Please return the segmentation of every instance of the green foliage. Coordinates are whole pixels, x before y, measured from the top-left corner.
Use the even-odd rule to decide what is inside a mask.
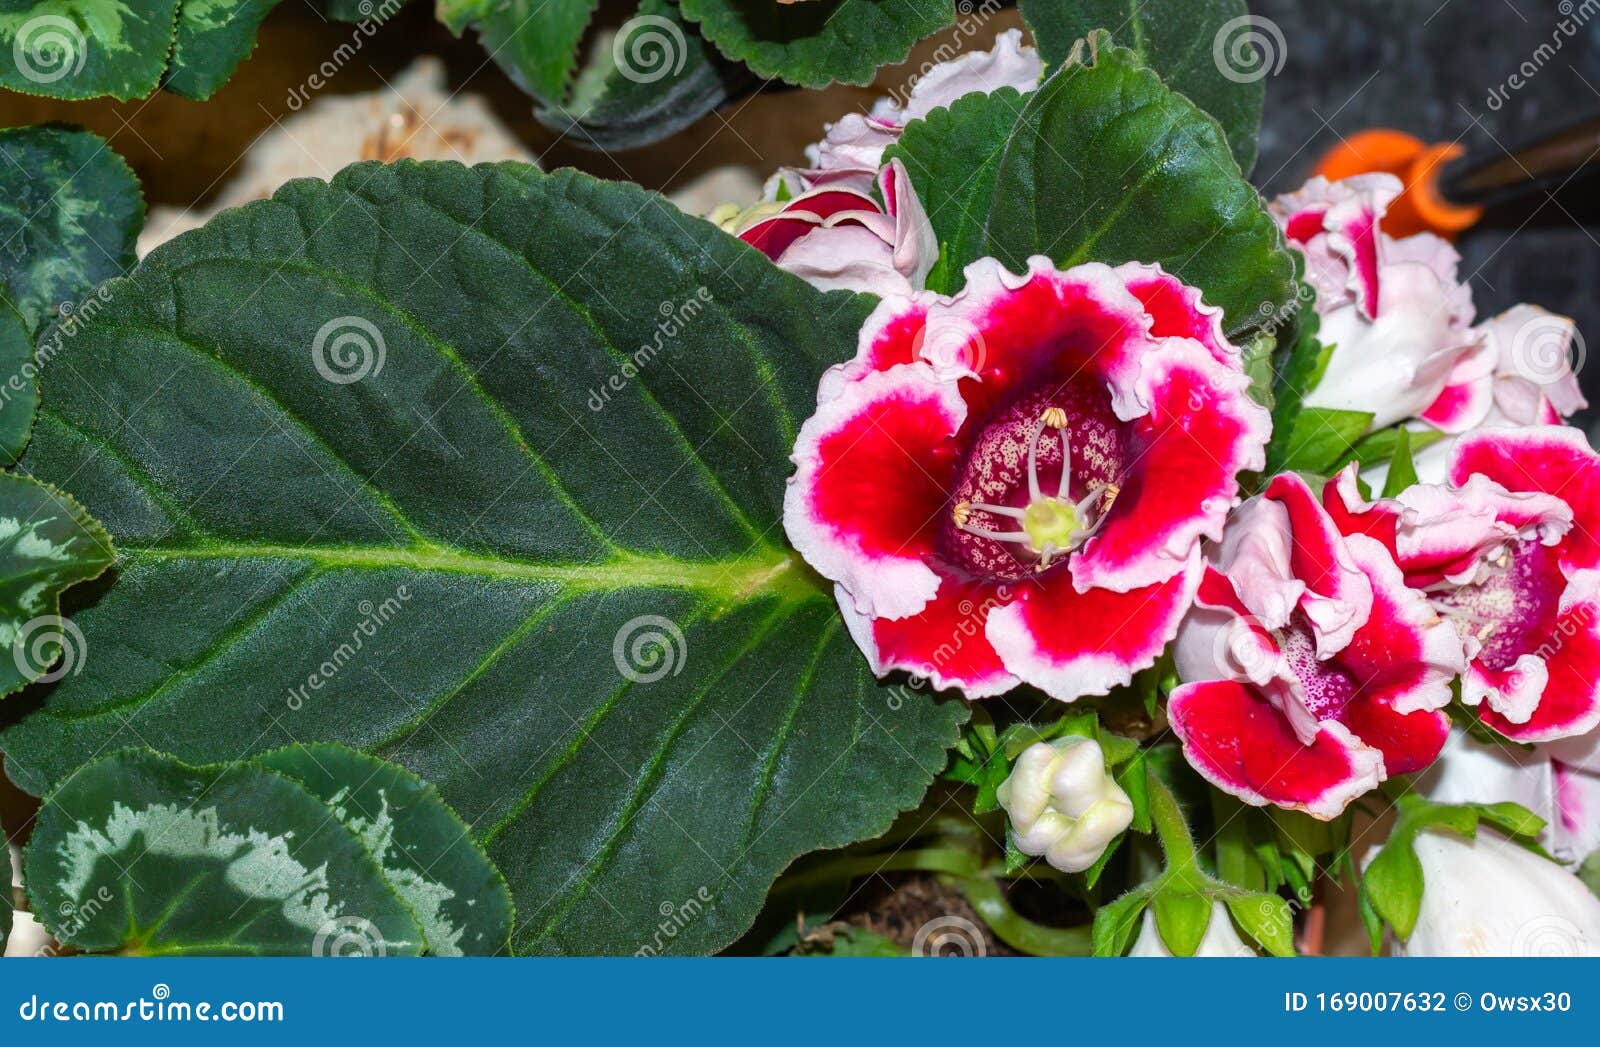
[[[194,99],[208,98],[252,51],[260,22],[280,0],[144,0],[138,4],[120,0],[13,0],[0,14],[0,85],[21,92],[65,99],[83,99],[104,96],[125,100],[145,97],[161,86]]]
[[[1293,260],[1275,223],[1237,166],[1215,121],[1165,85],[1131,51],[1113,46],[1099,33],[1015,109],[1020,97],[1008,91],[963,100],[950,110],[932,113],[925,128],[910,126],[897,149],[921,195],[932,201],[930,213],[946,253],[940,259],[947,287],[957,287],[963,267],[990,254],[1017,272],[1031,255],[1045,254],[1064,267],[1087,261],[1157,263],[1203,291],[1207,301],[1225,309],[1229,330],[1240,333],[1281,312],[1292,293]],[[993,191],[984,192],[992,167]]]
[[[775,0],[680,0],[681,11],[724,56],[747,65],[758,77],[779,79],[803,87],[820,88],[835,82],[869,85],[880,66],[905,59],[916,41],[952,23],[955,11],[951,0],[829,0],[817,3],[782,4]]]
[[[439,0],[436,10],[439,20],[457,36],[469,29],[476,31],[485,50],[524,91],[552,105],[564,100],[578,64],[578,46],[598,5],[598,0]]]
[[[86,660],[85,641],[76,628],[61,617],[60,594],[70,586],[98,577],[116,559],[111,540],[103,528],[73,499],[49,485],[21,475],[0,472],[0,634],[9,639],[0,655],[0,696],[16,691],[31,682],[75,676],[83,671]]]
[[[423,934],[409,908],[386,882],[383,870],[358,837],[341,826],[323,802],[289,778],[252,763],[192,767],[148,750],[126,750],[88,763],[42,803],[24,865],[30,907],[57,940],[83,951],[149,955],[326,955],[356,950],[366,954],[415,955],[424,950]]]
[[[27,444],[37,404],[37,361],[32,333],[67,309],[80,304],[93,285],[120,274],[135,265],[135,244],[144,216],[144,199],[134,174],[104,140],[88,132],[56,125],[0,130],[0,466],[13,463]]]
[[[82,130],[55,125],[0,130],[0,282],[0,291],[24,318],[30,331],[37,331],[67,306],[75,305],[94,285],[130,270],[136,262],[135,248],[145,211],[141,189],[131,169],[99,136]]]
[[[1222,903],[1241,932],[1272,955],[1293,955],[1292,914],[1288,903],[1271,890],[1261,889],[1259,876],[1254,885],[1241,886],[1240,881],[1251,875],[1231,841],[1240,831],[1223,822],[1218,825],[1218,877],[1202,870],[1189,826],[1173,791],[1161,775],[1152,771],[1146,776],[1150,817],[1166,859],[1165,870],[1097,910],[1093,927],[1093,953],[1098,956],[1120,956],[1128,950],[1137,934],[1142,913],[1149,908],[1164,945],[1177,956],[1193,956],[1213,919],[1219,917],[1213,905]]]
[[[1046,62],[1053,66],[1069,60],[1075,43],[1097,29],[1107,30],[1119,44],[1130,48],[1171,87],[1217,119],[1226,134],[1231,151],[1245,175],[1254,165],[1268,70],[1251,66],[1242,68],[1228,48],[1248,11],[1245,0],[1184,0],[1130,3],[1125,0],[1021,0],[1020,7]]]
[[[1425,887],[1423,869],[1414,847],[1418,834],[1425,830],[1444,830],[1472,839],[1481,823],[1486,823],[1530,849],[1542,852],[1535,841],[1546,822],[1515,803],[1477,804],[1440,804],[1408,792],[1395,799],[1396,821],[1388,840],[1360,874],[1359,887],[1363,920],[1367,927],[1374,955],[1381,947],[1383,925],[1387,923],[1402,940],[1409,938],[1415,927]]]
[[[442,801],[434,788],[401,768],[339,745],[292,745],[257,757],[256,764],[294,779],[330,808],[341,824],[360,841],[379,866],[385,880],[418,920],[430,955],[507,955],[515,914],[506,881],[473,839],[470,828]]]
[[[567,97],[549,97],[535,112],[542,121],[558,131],[574,133],[579,140],[603,149],[624,149],[645,145],[677,133],[720,105],[755,87],[756,81],[745,67],[722,57],[683,17],[674,0],[642,0],[637,15],[595,48],[591,61],[579,74]]]
[[[1283,438],[1276,431],[1268,453],[1268,473],[1291,471],[1322,475],[1329,475],[1352,454],[1354,445],[1369,428],[1374,417],[1373,413],[1320,407],[1302,407],[1293,417]]]
[[[14,914],[12,879],[12,870],[8,842],[4,837],[5,833],[0,833],[0,956],[3,956],[8,938],[13,926]]]
[[[18,783],[38,792],[134,729],[190,762],[230,759],[297,739],[339,741],[402,764],[436,784],[506,874],[523,921],[513,946],[531,952],[635,952],[663,906],[712,897],[660,950],[706,953],[729,943],[750,924],[772,879],[799,854],[878,834],[923,795],[966,715],[966,705],[878,685],[848,636],[831,597],[779,542],[786,461],[824,368],[850,354],[871,298],[814,291],[736,240],[636,187],[514,165],[401,164],[352,166],[331,182],[300,181],[154,251],[44,373],[47,405],[23,464],[38,477],[71,483],[119,537],[116,580],[76,619],[96,656],[0,737]],[[147,404],[130,426],[111,403]]]
[[[986,221],[994,197],[995,183],[1010,136],[1025,106],[1025,96],[1008,86],[988,94],[972,93],[957,99],[950,107],[935,109],[924,119],[910,122],[898,142],[886,151],[885,160],[897,158],[904,162],[941,247],[941,265],[928,279],[928,289],[951,295],[965,286],[964,266],[985,253],[987,236]]]
[[[0,294],[0,377],[0,432],[0,466],[12,464],[21,454],[30,435],[37,406],[37,374],[34,359],[34,345],[26,320]]]

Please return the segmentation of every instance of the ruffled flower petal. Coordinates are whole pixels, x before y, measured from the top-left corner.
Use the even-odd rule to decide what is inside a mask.
[[[1376,787],[1383,779],[1383,754],[1362,743],[1348,728],[1336,721],[1323,721],[1312,743],[1305,745],[1282,713],[1255,689],[1241,683],[1226,680],[1182,684],[1170,696],[1167,713],[1190,764],[1213,785],[1253,806],[1275,805],[1325,819],[1337,817],[1349,802]]]
[[[1012,602],[988,613],[988,638],[1008,668],[1022,680],[1061,700],[1104,694],[1131,681],[1134,673],[1152,664],[1174,636],[1200,579],[1201,564],[1197,550],[1184,570],[1163,583],[1125,593],[1104,589],[1075,590],[1070,575],[1062,571],[1042,576],[1036,584],[1019,587]]]
[[[1238,495],[1238,473],[1263,468],[1271,417],[1249,397],[1249,380],[1239,371],[1226,369],[1192,340],[1168,338],[1155,351],[1145,352],[1132,400],[1144,412],[1130,420],[1129,452],[1139,463],[1123,485],[1105,527],[1072,560],[1077,585],[1128,590],[1168,576],[1183,563],[1201,537],[1218,538]]]
[[[1454,449],[1448,477],[1453,484],[1463,485],[1477,473],[1512,491],[1545,493],[1569,505],[1575,526],[1561,543],[1562,562],[1570,569],[1600,568],[1600,461],[1580,430],[1562,426],[1484,429],[1463,436]]]
[[[952,464],[950,440],[966,418],[966,408],[953,384],[939,381],[926,365],[911,363],[866,376],[823,405],[801,429],[792,458],[798,469],[786,490],[784,520],[791,541],[812,567],[845,588],[860,613],[897,619],[918,613],[934,597],[940,578],[924,561],[934,550],[936,525],[943,516]]]
[[[989,614],[1012,599],[1012,589],[1003,583],[961,577],[948,570],[935,569],[941,577],[938,592],[920,612],[901,619],[871,618],[856,612],[846,593],[838,596],[852,634],[879,677],[897,669],[931,682],[938,689],[959,688],[970,698],[984,698],[1004,693],[1019,684],[987,637]]]

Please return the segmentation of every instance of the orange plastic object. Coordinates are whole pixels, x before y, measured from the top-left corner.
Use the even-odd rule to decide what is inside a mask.
[[[1401,196],[1388,209],[1382,223],[1384,231],[1399,238],[1427,230],[1450,240],[1479,220],[1484,208],[1450,203],[1438,192],[1437,181],[1442,168],[1465,151],[1457,143],[1428,144],[1410,135],[1390,129],[1370,129],[1344,139],[1320,160],[1315,173],[1333,180],[1364,173],[1387,172],[1401,179],[1405,187]]]

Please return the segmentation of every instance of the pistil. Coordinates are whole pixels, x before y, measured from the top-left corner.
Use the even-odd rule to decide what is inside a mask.
[[[952,518],[956,527],[965,532],[989,540],[1021,545],[1040,558],[1035,570],[1045,570],[1055,557],[1078,548],[1099,530],[1118,491],[1115,485],[1102,483],[1092,485],[1080,500],[1070,500],[1071,449],[1066,432],[1069,419],[1064,409],[1050,406],[1044,410],[1030,435],[1027,451],[1028,505],[1022,509],[982,502],[962,501],[953,506]],[[1039,475],[1038,454],[1040,440],[1047,429],[1055,432],[1061,443],[1062,464],[1054,495],[1044,495]],[[1021,529],[1017,531],[996,531],[971,524],[973,510],[1020,521]]]

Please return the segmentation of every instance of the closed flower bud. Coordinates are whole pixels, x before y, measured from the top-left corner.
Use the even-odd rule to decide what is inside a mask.
[[[1090,868],[1108,844],[1131,824],[1134,809],[1126,793],[1107,773],[1100,745],[1090,739],[1073,735],[1050,743],[1035,743],[1021,754],[1007,780],[998,788],[998,799],[1009,815],[1016,845],[1025,854],[1044,857],[1050,865],[1070,874]]]
[[[1429,829],[1416,836],[1415,852],[1422,865],[1424,885],[1419,915],[1413,932],[1401,952],[1411,956],[1600,956],[1600,900],[1578,878],[1557,864],[1484,829],[1472,840],[1447,832]]]
[[[1260,955],[1244,942],[1237,932],[1224,905],[1220,903],[1213,903],[1211,917],[1194,957],[1230,957],[1253,958]],[[1152,912],[1146,908],[1140,934],[1127,955],[1131,957],[1175,957],[1161,937]]]

